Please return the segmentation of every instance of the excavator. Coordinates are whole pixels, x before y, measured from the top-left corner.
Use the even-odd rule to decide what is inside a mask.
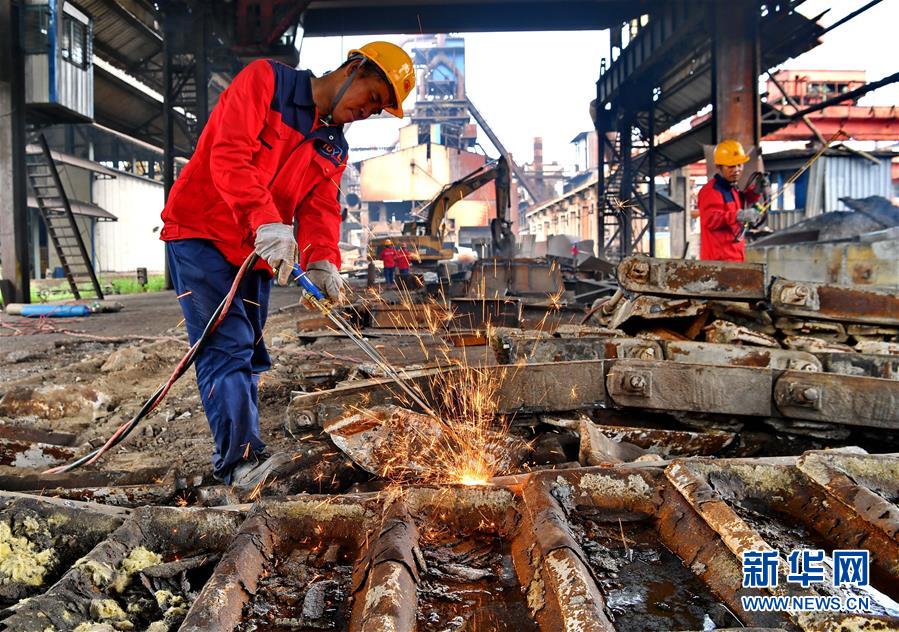
[[[495,181],[497,217],[491,220],[492,256],[501,257],[513,257],[515,248],[515,239],[508,216],[510,204],[510,165],[504,157],[487,163],[460,179],[445,186],[418,214],[425,219],[405,223],[400,237],[389,237],[395,245],[405,244],[416,257],[416,264],[422,267],[435,267],[438,261],[451,259],[454,253],[452,249],[444,246],[445,229],[444,220],[452,205],[490,182]],[[379,258],[387,238],[376,238],[369,241],[369,253],[375,259]]]

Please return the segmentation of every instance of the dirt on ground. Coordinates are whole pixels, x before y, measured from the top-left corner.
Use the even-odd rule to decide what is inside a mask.
[[[80,454],[98,446],[139,410],[149,396],[167,379],[189,346],[178,303],[172,291],[114,298],[123,304],[122,312],[96,314],[83,318],[33,320],[3,314],[0,320],[0,424],[76,435],[72,444]],[[260,431],[270,450],[297,449],[297,439],[285,431],[284,418],[291,391],[303,387],[307,374],[314,375],[313,382],[341,367],[349,373],[360,355],[342,341],[331,340],[327,350],[297,347],[297,320],[318,318],[299,304],[299,291],[292,288],[274,288],[264,337],[273,361],[273,368],[262,376],[259,385]],[[176,383],[162,403],[121,444],[90,469],[130,472],[140,468],[176,466],[181,474],[211,476],[212,439],[200,401],[193,368]],[[13,472],[18,475],[30,473],[19,466]],[[318,441],[316,436],[307,436],[306,441]]]

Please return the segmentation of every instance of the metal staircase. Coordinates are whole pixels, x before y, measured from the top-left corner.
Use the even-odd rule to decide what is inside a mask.
[[[79,281],[84,284],[89,281],[95,297],[102,300],[104,296],[60,178],[58,170],[51,153],[45,137],[42,133],[38,138],[40,150],[26,152],[26,172],[37,202],[38,207],[50,238],[53,244],[71,290],[76,299],[81,299],[85,288],[79,289],[78,285]]]

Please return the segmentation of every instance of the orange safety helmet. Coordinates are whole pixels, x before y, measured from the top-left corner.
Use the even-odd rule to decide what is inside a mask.
[[[743,164],[749,161],[751,157],[745,152],[741,143],[733,139],[725,139],[716,146],[714,152],[714,161],[716,165],[729,166],[734,166]]]
[[[401,47],[391,43],[382,41],[374,41],[366,44],[359,48],[349,51],[348,58],[360,55],[375,64],[385,76],[392,90],[395,103],[395,107],[383,107],[385,111],[398,118],[403,118],[402,103],[415,86],[415,72],[411,58]]]

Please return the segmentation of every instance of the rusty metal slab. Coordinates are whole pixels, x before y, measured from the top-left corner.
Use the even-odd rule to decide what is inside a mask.
[[[775,322],[775,326],[784,334],[788,336],[812,336],[824,340],[840,343],[846,342],[849,337],[843,324],[838,322],[819,320],[802,320],[792,317],[778,317]]]
[[[770,370],[739,367],[718,367],[661,361],[615,360],[608,373],[606,384],[609,395],[616,405],[666,411],[686,411],[735,415],[768,416],[772,414],[771,394],[772,384],[772,374]]]
[[[822,363],[815,355],[806,352],[754,346],[744,346],[732,344],[720,344],[708,342],[682,341],[670,341],[665,343],[665,358],[671,361],[722,366],[739,366],[785,370],[810,371],[823,371]]]
[[[766,298],[767,277],[764,265],[732,262],[662,259],[654,259],[641,256],[625,258],[618,266],[618,280],[622,287],[628,291],[650,294],[722,299],[758,300]]]
[[[821,361],[826,372],[848,375],[855,375],[897,380],[899,376],[899,356],[880,355],[860,353],[847,353],[827,352],[815,354]]]
[[[849,507],[872,525],[880,529],[888,539],[896,541],[899,537],[899,454],[883,455],[855,454],[841,451],[805,452],[798,460],[798,468],[810,478],[820,485],[839,501]],[[899,575],[899,566],[892,571]]]
[[[389,329],[427,329],[449,321],[450,312],[436,304],[406,305],[396,305],[376,304],[368,306],[367,310],[371,318],[371,327]]]
[[[452,298],[450,308],[453,315],[447,326],[452,330],[477,330],[489,327],[518,327],[521,320],[521,304],[519,299],[507,298]]]
[[[533,302],[528,300],[521,303],[521,328],[546,331],[554,333],[561,328],[580,325],[587,311],[583,307],[575,305],[569,305],[544,301]]]
[[[771,289],[771,304],[776,313],[794,316],[802,316],[847,322],[870,323],[880,325],[899,325],[899,294],[895,290],[862,288],[857,286],[840,286],[778,279],[773,282]]]
[[[547,297],[553,295],[561,295],[564,289],[560,267],[541,261],[518,259],[487,259],[475,262],[469,282],[468,296],[476,298],[501,298],[509,296],[530,296]]]
[[[365,537],[374,513],[371,503],[352,496],[307,496],[290,499],[262,500],[256,503],[225,552],[211,577],[197,597],[179,630],[193,632],[212,630],[224,632],[236,630],[242,622],[263,628],[277,626],[295,628],[308,624],[315,626],[346,626],[349,616],[346,600],[352,589],[351,567]],[[292,596],[287,604],[272,603],[280,591]],[[329,603],[329,613],[321,607],[326,598]]]
[[[720,451],[732,443],[736,435],[730,432],[710,430],[700,432],[651,428],[634,427],[593,424],[596,429],[612,440],[630,443],[650,453],[665,457],[680,456],[710,456]]]
[[[148,628],[152,622],[159,621],[172,628],[179,625],[200,585],[187,579],[179,571],[170,579],[144,575],[142,571],[180,559],[200,556],[198,577],[204,578],[231,541],[243,517],[238,512],[194,509],[146,507],[135,509],[121,525],[75,564],[47,591],[19,604],[0,621],[0,628],[25,632],[43,632],[50,626],[58,630],[72,630],[83,624],[115,623],[122,629]],[[169,591],[163,601],[156,596],[159,590]]]
[[[827,353],[831,352],[842,353],[852,353],[856,351],[853,348],[845,344],[825,340],[818,338],[807,336],[786,336],[783,341],[783,345],[787,348],[814,353]]]
[[[778,377],[774,385],[774,400],[777,408],[783,416],[806,420],[889,429],[899,429],[899,382],[894,380],[833,374],[787,371]]]
[[[550,485],[546,480],[532,479],[523,489],[522,502],[527,509],[522,515],[522,520],[513,542],[513,560],[523,588],[527,593],[529,609],[543,630],[581,630],[585,632],[611,632],[615,628],[607,613],[606,603],[587,564],[587,556],[576,541],[562,507],[550,492]]]
[[[729,321],[719,319],[702,328],[707,342],[721,344],[731,344],[740,343],[763,347],[780,348],[779,343],[774,337],[746,326],[739,325]]]
[[[6,423],[0,423],[0,438],[29,442],[35,442],[69,447],[74,445],[77,439],[77,435],[68,433],[44,430],[27,425],[14,425]]]
[[[828,580],[809,589],[801,589],[784,581],[771,591],[775,594],[826,594],[840,597],[865,595],[871,598],[870,622],[899,621],[899,605],[886,595],[895,595],[899,580],[899,544],[852,507],[833,500],[832,496],[796,467],[796,458],[770,459],[737,459],[725,461],[698,459],[671,464],[666,471],[669,480],[706,519],[707,523],[718,532],[737,557],[749,550],[776,550],[784,561],[790,552],[814,542],[830,556],[833,550],[863,548],[871,551],[871,569],[873,590],[866,587],[835,586]],[[811,629],[830,629],[819,625],[821,620],[794,614],[794,621],[807,630],[805,623],[813,623]],[[827,619],[834,623],[834,614],[828,614]]]
[[[856,343],[855,348],[859,353],[880,355],[885,356],[899,357],[899,342],[892,342],[877,340],[861,340]]]
[[[633,319],[652,320],[681,319],[695,317],[709,309],[705,302],[700,300],[683,298],[670,298],[647,295],[640,295],[633,298],[624,300],[618,303],[616,308],[606,320],[610,328],[618,328]]]
[[[462,423],[441,423],[429,416],[394,406],[379,406],[351,414],[344,418],[325,425],[324,429],[337,447],[362,468],[375,475],[392,479],[433,479],[435,474],[450,470],[453,458],[466,454],[466,446],[461,444],[472,436],[476,436],[484,442],[479,448],[479,456],[486,470],[498,474],[507,473],[520,464],[529,449],[526,443],[510,435],[486,428],[472,427],[468,433],[458,426]]]
[[[602,361],[574,361],[548,364],[491,366],[477,369],[487,375],[484,379],[495,380],[498,385],[495,392],[497,414],[534,413],[546,411],[561,411],[585,409],[603,405],[605,400],[604,371]],[[287,411],[288,421],[298,427],[328,424],[344,417],[348,411],[370,408],[377,405],[394,404],[409,406],[393,383],[385,379],[363,380],[331,389],[309,393],[294,392]],[[431,389],[438,389],[449,382],[464,379],[447,377],[446,372],[462,372],[473,369],[448,368],[420,371],[403,372],[430,401],[439,399]]]
[[[662,354],[660,345],[656,342],[644,339],[601,336],[584,336],[573,338],[566,337],[558,338],[545,336],[531,337],[504,334],[495,337],[493,345],[498,361],[505,364],[528,363],[542,363],[577,360],[599,360],[607,358],[629,357],[643,359],[660,359]]]

